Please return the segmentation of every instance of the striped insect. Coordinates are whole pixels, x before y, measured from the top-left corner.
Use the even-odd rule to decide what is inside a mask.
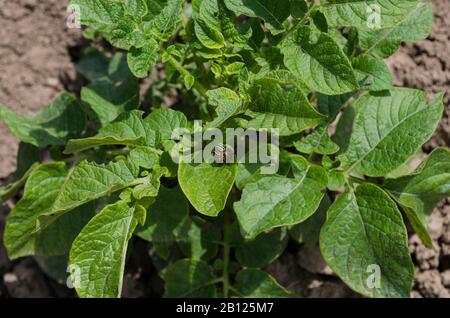
[[[216,163],[232,163],[233,153],[232,149],[231,149],[225,145],[221,144],[222,145],[217,145],[214,150],[215,160]]]

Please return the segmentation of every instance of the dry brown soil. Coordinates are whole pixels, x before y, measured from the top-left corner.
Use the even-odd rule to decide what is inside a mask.
[[[64,89],[77,94],[80,86],[73,64],[83,43],[78,30],[68,30],[65,25],[67,0],[0,0],[0,102],[23,114],[31,114],[47,104]],[[445,116],[435,136],[423,149],[427,152],[438,146],[450,146],[450,59],[450,0],[434,0],[435,22],[433,32],[429,39],[414,45],[406,45],[388,61],[397,85],[423,89],[431,94],[441,91],[446,92],[445,103]],[[420,243],[416,235],[411,235],[409,245],[417,269],[412,297],[450,297],[450,198],[436,208],[430,220],[430,229],[434,242],[434,249],[428,250]],[[268,268],[283,285],[305,297],[358,297],[355,293],[345,286],[330,270],[323,261],[317,248],[302,248],[298,250],[290,250]],[[31,257],[12,262],[8,260],[5,250],[1,243],[2,231],[9,206],[0,206],[0,297],[74,297],[74,292],[48,278]],[[135,250],[124,281],[124,297],[156,296],[160,291],[162,282],[156,277],[146,244],[139,240],[135,245]],[[0,181],[14,171],[17,140],[0,123]]]

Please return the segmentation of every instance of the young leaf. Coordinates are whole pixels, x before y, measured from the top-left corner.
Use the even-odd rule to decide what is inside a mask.
[[[427,218],[431,213],[435,205],[441,200],[450,196],[450,154],[449,150],[442,148],[436,148],[415,172],[409,175],[394,179],[387,179],[383,185],[384,188],[388,189],[393,198],[402,206],[413,227],[425,245],[432,248],[432,240],[427,230]]]
[[[158,44],[155,39],[149,39],[143,47],[137,48],[132,48],[128,54],[127,57],[128,64],[132,73],[138,78],[147,78],[149,71],[155,64],[158,58],[158,53],[159,49]]]
[[[64,153],[69,154],[81,152],[94,147],[108,145],[122,145],[137,146],[142,145],[155,147],[159,142],[159,137],[156,132],[152,130],[149,123],[142,119],[143,112],[136,110],[134,111],[122,113],[116,120],[100,129],[98,134],[96,136],[82,139],[72,140],[68,142]]]
[[[318,32],[308,27],[302,27],[291,35],[291,37],[286,39],[281,48],[284,57],[284,61],[287,68],[313,90],[330,95],[337,95],[355,91],[359,88],[353,69],[346,55],[332,37],[325,33]]]
[[[67,140],[79,137],[84,130],[86,125],[85,120],[85,116],[76,98],[69,94],[65,93],[57,98],[45,108],[34,116],[28,117],[17,114],[7,108],[0,105],[0,117],[19,140],[33,145],[39,147],[44,147],[50,145],[64,145]]]
[[[363,30],[369,30],[375,28],[382,28],[394,26],[406,18],[417,5],[417,0],[392,1],[390,0],[330,0],[318,7],[326,16],[328,24],[332,27],[356,27]],[[378,20],[380,25],[374,25]]]
[[[147,5],[147,1],[145,0],[125,0],[124,3],[124,7],[126,12],[132,16],[136,18],[142,18],[147,15],[148,11]]]
[[[23,197],[12,210],[9,215],[6,222],[4,238],[5,245],[8,251],[9,258],[13,259],[24,256],[31,255],[64,255],[68,252],[75,237],[93,214],[94,210],[93,205],[85,205],[70,213],[56,220],[52,225],[41,231],[36,231],[37,220],[39,216],[49,211],[67,175],[67,169],[64,163],[59,162],[55,163],[45,164],[40,165],[32,170],[26,183]]]
[[[218,5],[219,0],[201,0],[198,8],[198,12],[195,16],[195,23],[194,27],[196,36],[203,46],[210,49],[219,49],[225,46],[225,39],[222,33],[222,27],[220,19],[219,4]]]
[[[210,128],[218,127],[223,124],[226,120],[235,115],[241,111],[242,101],[238,94],[231,90],[224,87],[208,91],[207,94],[209,103],[215,108],[217,116],[213,121],[207,124],[207,127]]]
[[[158,14],[151,19],[148,23],[144,25],[144,29],[146,34],[156,36],[160,41],[165,42],[169,40],[175,33],[181,22],[181,17],[185,2],[184,0],[167,0],[166,4]]]
[[[181,112],[170,109],[165,108],[161,108],[153,112],[148,116],[144,120],[145,124],[148,124],[150,128],[160,134],[161,138],[164,140],[171,140],[173,132],[178,128],[188,128],[188,121],[185,115]]]
[[[327,178],[325,170],[318,166],[312,166],[308,164],[306,160],[299,156],[295,159],[298,171],[295,179],[288,178],[283,176],[264,176],[255,182],[247,184],[244,188],[241,200],[234,204],[234,209],[237,215],[243,236],[247,239],[254,239],[258,234],[271,229],[277,227],[297,224],[305,220],[313,214],[317,209],[324,195],[322,191],[326,186],[327,182]]]
[[[233,11],[238,15],[245,15],[251,17],[263,18],[265,24],[272,34],[276,35],[284,31],[283,23],[290,16],[290,1],[286,0],[275,1],[271,0],[224,0],[225,4],[229,10]]]
[[[325,119],[325,116],[319,113],[313,108],[300,88],[294,85],[283,86],[279,84],[279,81],[267,78],[263,78],[254,82],[249,91],[252,101],[246,114],[252,117],[247,126],[249,128],[278,128],[280,136],[286,136],[295,134],[316,126]]]
[[[122,282],[128,243],[136,226],[145,216],[140,215],[139,210],[129,206],[126,202],[121,201],[107,206],[90,221],[82,230],[74,242],[70,254],[70,260],[71,278],[79,296],[83,298],[107,298],[120,297],[122,288]]]
[[[383,176],[401,165],[419,149],[432,135],[437,126],[443,111],[442,94],[438,96],[431,104],[427,106],[426,93],[411,89],[395,88],[386,96],[366,95],[360,98],[355,105],[358,111],[353,127],[353,131],[347,151],[344,155],[339,156],[343,166],[360,174],[375,177]]]
[[[186,196],[197,211],[205,215],[215,217],[225,208],[226,201],[234,183],[236,175],[236,164],[215,165],[206,163],[198,164],[192,164],[180,162],[178,172],[178,179],[181,187]]]
[[[70,4],[78,6],[80,9],[80,23],[93,27],[99,31],[110,31],[120,20],[124,15],[124,10],[122,5],[119,1],[99,0],[71,0]]]
[[[383,190],[372,184],[361,184],[355,190],[349,189],[338,197],[328,211],[327,220],[321,230],[320,241],[321,252],[328,264],[337,275],[350,287],[361,294],[372,297],[409,297],[414,273],[414,267],[408,249],[408,239],[406,230],[401,214],[396,205]]]
[[[331,140],[328,131],[328,125],[320,124],[313,132],[303,139],[294,143],[296,150],[302,153],[309,154],[315,153],[327,155],[328,154],[333,154],[339,151],[339,146]]]
[[[294,297],[294,294],[290,293],[277,283],[273,277],[266,273],[260,270],[256,269],[244,269],[237,274],[236,279],[236,283],[235,288],[238,296],[248,298],[289,298]]]
[[[155,150],[156,149],[148,147],[142,146],[140,146],[130,151],[130,160],[135,164],[145,169],[152,169],[155,165],[159,163],[160,158],[158,154]]]
[[[217,293],[215,285],[216,281],[213,270],[208,264],[202,261],[185,259],[176,262],[163,271],[163,277],[166,283],[164,297],[169,298],[209,298],[216,297]]]

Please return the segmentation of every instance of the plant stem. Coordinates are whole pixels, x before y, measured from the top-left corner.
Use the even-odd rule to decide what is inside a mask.
[[[189,76],[191,76],[191,73],[178,62],[174,57],[167,53],[165,49],[161,47],[160,48],[160,49],[163,54],[166,53],[167,62],[184,77]],[[207,94],[207,90],[199,81],[195,80],[193,87],[198,93],[206,99],[208,99]]]
[[[306,22],[310,15],[313,10],[316,6],[317,5],[313,3],[305,14],[301,20],[285,33],[280,43],[282,42],[294,32],[301,26]]]
[[[223,297],[228,299],[229,289],[230,291],[229,274],[230,251],[230,243],[229,220],[227,211],[225,211],[224,218],[224,229],[223,252],[223,269],[222,273],[223,293]]]

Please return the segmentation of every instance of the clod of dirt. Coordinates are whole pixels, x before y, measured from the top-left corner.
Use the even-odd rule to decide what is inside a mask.
[[[3,281],[10,297],[17,298],[36,298],[34,297],[45,298],[52,297],[51,291],[45,281],[45,277],[35,264],[35,262],[28,258],[22,260],[14,267],[12,272],[6,273],[3,277]]]
[[[416,274],[415,284],[417,289],[423,297],[430,298],[449,298],[450,294],[449,290],[445,289],[445,288],[442,282],[441,276],[438,270],[430,270],[428,271],[420,272]]]
[[[321,254],[318,245],[313,247],[302,247],[297,254],[297,261],[298,265],[307,270],[313,273],[319,274],[330,275],[334,275],[334,274],[330,267],[326,263]]]
[[[360,297],[336,277],[330,276],[313,274],[311,271],[303,269],[297,263],[293,254],[285,253],[277,260],[269,266],[266,270],[270,274],[275,277],[276,280],[290,291],[302,297],[309,297],[313,298],[318,297],[345,298],[351,298]]]
[[[445,287],[450,288],[450,270],[447,270],[441,273],[441,279],[442,283]]]
[[[410,251],[414,256],[416,260],[420,270],[425,270],[434,269],[438,268],[439,264],[440,246],[435,242],[433,242],[433,249],[430,249],[424,246],[416,234],[414,234],[409,241],[409,245]]]

